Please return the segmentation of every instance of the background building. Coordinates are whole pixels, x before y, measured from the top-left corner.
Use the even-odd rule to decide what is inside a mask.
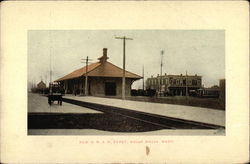
[[[37,84],[37,88],[40,89],[45,89],[46,88],[46,84],[42,81],[41,81]]]
[[[177,75],[170,75],[164,74],[166,75],[154,77],[152,76],[146,80],[146,88],[149,89],[155,89],[158,91],[165,92],[169,94],[170,95],[178,95],[182,96],[186,95],[186,91],[189,93],[187,94],[192,94],[192,90],[196,90],[202,87],[202,78],[201,76],[193,75],[181,75],[183,74]]]
[[[31,92],[36,93],[44,94],[46,92],[47,88],[46,89],[46,84],[41,80],[36,86],[35,88],[35,84],[31,89]]]
[[[106,60],[108,60],[107,53],[107,48],[103,48],[103,54],[104,55],[97,59],[100,61],[89,65],[88,64],[88,69],[87,73],[88,79],[88,87],[87,85],[89,95],[96,96],[121,96],[122,94],[122,83],[123,69],[122,69],[111,63]],[[84,67],[74,71],[71,73],[55,81],[58,82],[64,87],[66,93],[70,93],[79,94],[84,93],[85,83],[86,70],[86,66]],[[126,82],[125,87],[125,94],[126,96],[130,96],[131,88],[132,83],[136,80],[137,80],[143,77],[127,71],[125,71]]]

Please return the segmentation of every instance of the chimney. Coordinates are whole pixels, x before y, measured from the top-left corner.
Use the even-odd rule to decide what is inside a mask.
[[[103,48],[103,57],[106,57],[107,59],[107,48]]]
[[[107,48],[103,48],[103,57],[102,55],[99,59],[98,57],[99,62],[103,63],[107,61],[107,59],[109,59],[107,56]]]

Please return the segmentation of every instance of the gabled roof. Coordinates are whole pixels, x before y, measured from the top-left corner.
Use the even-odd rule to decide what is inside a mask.
[[[107,59],[109,59],[107,56],[107,48],[103,48],[103,54],[99,59],[98,57],[99,62],[88,65],[88,76],[93,77],[123,77],[123,69],[122,69],[115,65],[109,62],[107,62]],[[55,81],[57,82],[62,81],[70,79],[78,78],[86,75],[86,66],[85,66],[70,73],[63,77]],[[142,78],[142,77],[133,73],[126,71],[125,72],[125,77],[127,78],[138,79]]]
[[[41,81],[36,85],[44,85],[46,84],[42,81]]]
[[[85,75],[86,73],[86,66],[83,67],[72,72],[64,76],[63,77],[56,80],[54,81],[61,81],[71,79],[77,78]],[[89,65],[88,66],[88,72],[92,71],[94,69],[100,65],[102,63],[94,63]]]
[[[103,63],[97,67],[93,70],[89,72],[88,76],[103,77],[123,77],[123,69],[111,63],[106,61],[106,62]],[[128,71],[125,71],[125,77],[128,78],[138,79],[142,78],[142,77],[136,74],[132,73]]]
[[[40,81],[37,85],[38,88],[45,88],[46,86],[46,84],[42,81]]]
[[[88,76],[93,77],[122,77],[123,75],[123,69],[122,69],[115,65],[107,61],[102,63],[100,62],[94,63],[90,65],[88,65]],[[55,81],[62,81],[70,79],[79,78],[77,77],[85,76],[86,72],[86,66],[76,70],[69,74]],[[127,78],[138,79],[142,78],[142,77],[133,73],[126,71],[125,72],[125,77]]]

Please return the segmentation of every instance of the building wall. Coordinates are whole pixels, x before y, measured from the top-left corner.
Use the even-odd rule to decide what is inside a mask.
[[[202,80],[201,76],[196,76],[198,75],[193,76],[177,75],[163,75],[165,76],[160,76],[148,78],[146,81],[146,88],[156,89],[158,91],[170,92],[171,94],[176,95],[186,95],[186,89],[187,87],[188,91],[194,89],[198,89],[202,87]]]
[[[105,83],[108,82],[112,82],[116,83],[116,96],[122,96],[122,78],[112,78],[106,77],[108,78],[96,77],[92,77],[89,82],[90,86],[90,90],[89,94],[95,96],[105,96]],[[128,96],[130,96],[131,91],[131,87],[132,83],[131,79],[126,79],[125,91],[125,95]]]
[[[146,86],[147,88],[151,87],[151,89],[155,89],[159,88],[160,84],[163,85],[165,85],[167,87],[187,87],[185,86],[192,87],[201,87],[202,83],[202,79],[201,76],[187,76],[178,75],[180,76],[174,75],[168,75],[160,77],[162,76],[148,78],[146,81]],[[186,82],[187,80],[187,84]]]
[[[42,82],[41,81],[38,85],[37,83],[37,88],[42,89],[46,88],[46,84]]]
[[[116,96],[122,96],[122,78],[103,77],[88,77],[88,83],[89,95],[94,96],[105,96],[105,83],[108,82],[112,82],[116,83]],[[66,93],[75,93],[76,90],[80,90],[80,94],[82,94],[86,91],[84,91],[85,87],[85,79],[83,76],[82,78],[67,80],[61,83],[62,84],[64,88]],[[132,79],[130,79],[126,78],[125,93],[126,96],[130,96],[131,91]]]
[[[77,89],[80,93],[84,93],[85,80],[84,77],[80,77],[82,78],[71,79],[60,82],[60,83],[63,87],[65,91],[65,93],[74,93]]]

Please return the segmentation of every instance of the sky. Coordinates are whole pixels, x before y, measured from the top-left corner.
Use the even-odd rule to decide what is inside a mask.
[[[36,84],[42,80],[48,84],[50,80],[50,62],[51,64],[52,75],[51,79],[53,81],[85,65],[82,60],[88,56],[94,62],[98,62],[97,58],[102,56],[102,48],[108,48],[108,61],[122,68],[123,56],[123,41],[119,39],[115,39],[116,36],[125,36],[134,39],[126,41],[126,70],[142,76],[142,70],[144,66],[145,82],[148,77],[160,75],[161,51],[164,50],[162,73],[173,74],[185,74],[192,75],[196,74],[202,76],[202,82],[205,87],[210,87],[214,85],[219,85],[219,79],[225,78],[225,30],[30,30],[28,33],[28,81],[29,87],[32,83]],[[136,89],[142,88],[142,79],[133,83],[132,87]]]

